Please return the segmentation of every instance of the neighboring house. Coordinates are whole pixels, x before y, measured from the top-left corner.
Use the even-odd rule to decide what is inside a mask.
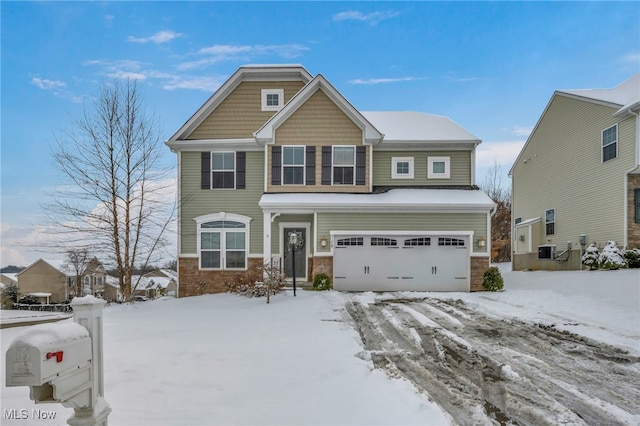
[[[67,273],[63,271],[62,266],[53,266],[57,264],[43,259],[39,259],[17,274],[18,287],[19,291],[19,298],[29,295],[33,295],[42,303],[59,303],[68,300],[73,291],[73,289],[69,282]]]
[[[150,278],[151,284],[156,290],[156,297],[161,296],[168,296],[177,297],[177,289],[178,275],[176,271],[169,269],[160,269],[146,274],[144,276]]]
[[[66,263],[60,264],[40,259],[16,275],[20,298],[29,294],[36,296],[43,303],[59,303],[73,298],[76,294],[76,288],[77,272]],[[107,275],[103,265],[94,257],[87,265],[80,276],[84,286],[84,293],[103,298],[104,290],[104,282]]]
[[[104,284],[104,299],[109,302],[120,302],[125,301],[121,291],[119,282],[118,278],[110,276],[106,276]]]
[[[640,73],[611,89],[561,90],[554,93],[510,171],[513,196],[512,214],[514,230],[513,235],[513,269],[543,269],[552,270],[579,269],[581,253],[588,244],[594,243],[602,249],[608,240],[615,240],[620,247],[640,247],[640,135],[638,115],[640,111]]]
[[[17,285],[17,273],[1,273],[0,278],[0,283],[4,284],[5,285],[10,285],[12,284]]]
[[[227,291],[228,282],[256,278],[256,269],[271,260],[282,267],[286,276],[308,281],[321,272],[331,276],[335,290],[405,290],[465,291],[481,289],[482,277],[489,265],[490,218],[495,205],[475,184],[475,154],[479,139],[446,117],[416,112],[360,112],[320,74],[314,77],[300,65],[254,65],[239,68],[166,143],[178,156],[178,296]],[[294,232],[299,238],[295,248],[295,267],[289,239]]]

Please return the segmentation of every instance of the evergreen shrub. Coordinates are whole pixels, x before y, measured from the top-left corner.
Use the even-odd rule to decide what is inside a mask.
[[[489,268],[484,274],[482,284],[484,288],[490,291],[498,291],[503,289],[504,285],[504,281],[502,276],[498,268],[494,266]]]
[[[331,289],[331,280],[329,276],[323,273],[319,273],[321,274],[317,274],[314,278],[313,285],[313,289],[318,291],[329,290]]]

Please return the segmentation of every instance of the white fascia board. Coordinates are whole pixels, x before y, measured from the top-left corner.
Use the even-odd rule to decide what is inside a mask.
[[[354,213],[396,213],[400,214],[405,213],[477,213],[486,214],[491,211],[492,207],[484,204],[474,205],[427,205],[413,206],[358,204],[333,204],[321,203],[307,205],[303,208],[296,204],[280,203],[264,203],[260,202],[259,205],[264,211],[268,211],[289,214],[335,213],[345,212]]]
[[[258,151],[263,151],[263,147],[257,143],[253,138],[249,138],[245,139],[217,139],[195,140],[186,140],[168,141],[164,143],[174,152],[187,151],[227,150]]]
[[[414,150],[437,151],[467,151],[475,149],[475,147],[481,143],[481,141],[475,141],[471,142],[463,141],[393,141],[383,140],[380,144],[375,147],[375,151],[409,151]]]

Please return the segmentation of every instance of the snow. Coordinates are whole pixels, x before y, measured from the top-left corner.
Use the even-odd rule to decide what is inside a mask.
[[[89,337],[88,331],[82,326],[74,322],[66,322],[57,324],[46,324],[34,325],[23,330],[11,343],[9,347],[18,346],[34,346],[38,347],[51,345],[53,344],[68,343]]]
[[[264,194],[259,201],[259,206],[264,209],[312,209],[316,211],[351,211],[355,208],[369,208],[384,209],[397,212],[399,208],[403,211],[432,210],[454,211],[467,209],[486,210],[493,208],[495,204],[482,190],[450,189],[417,189],[393,189],[383,193],[352,194],[342,193],[290,193]]]
[[[109,423],[133,425],[295,424],[300,425],[407,424],[451,425],[449,415],[408,381],[391,377],[373,366],[371,352],[366,350],[345,309],[345,303],[357,303],[366,307],[386,294],[297,291],[297,298],[289,292],[272,297],[270,305],[262,298],[248,298],[229,294],[209,295],[179,299],[162,298],[149,302],[106,306],[104,313],[105,399],[111,408]],[[460,299],[474,309],[494,317],[546,324],[616,346],[640,356],[640,270],[549,272],[512,272],[509,265],[500,265],[505,283],[505,291],[493,293],[395,293],[392,297]],[[4,356],[9,345],[18,334],[38,326],[2,329],[2,371],[0,375],[3,409],[30,410],[43,409],[29,400],[28,387],[4,387]],[[63,424],[73,411],[55,403],[44,408],[58,412],[55,419],[3,419],[2,424]],[[455,323],[454,318],[438,310],[411,311],[402,309],[429,327]],[[522,383],[522,372],[505,363],[500,368],[502,378]],[[412,328],[407,331],[416,346],[420,345],[420,335]],[[53,328],[74,323],[68,320],[45,326]],[[535,354],[517,353],[520,358],[530,356],[532,363],[536,362]],[[443,307],[450,315],[457,314],[456,307]],[[584,403],[607,405],[602,401],[588,400]],[[395,317],[396,325],[402,326],[401,319]],[[502,352],[508,357],[509,349],[505,347]],[[606,408],[615,414],[617,407]]]
[[[362,115],[377,129],[384,134],[383,144],[397,142],[467,142],[480,143],[480,139],[472,134],[448,117],[420,112],[408,111],[361,111]]]
[[[621,106],[619,112],[627,110],[632,106],[640,102],[640,73],[638,73],[611,89],[589,89],[561,90],[559,92],[617,104]]]

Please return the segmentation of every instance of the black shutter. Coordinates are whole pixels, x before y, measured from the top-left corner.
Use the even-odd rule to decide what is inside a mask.
[[[281,160],[282,148],[278,146],[274,146],[272,149],[272,169],[271,171],[272,177],[271,181],[272,185],[281,185]]]
[[[322,146],[322,168],[321,173],[322,185],[331,185],[332,163],[332,146]]]
[[[306,185],[315,185],[315,153],[316,149],[315,146],[306,146]]]
[[[356,149],[356,185],[365,185],[366,175],[366,146],[357,146]]]
[[[246,185],[246,152],[236,152],[236,189],[245,189]]]
[[[211,163],[210,152],[201,152],[201,189],[211,189]]]

